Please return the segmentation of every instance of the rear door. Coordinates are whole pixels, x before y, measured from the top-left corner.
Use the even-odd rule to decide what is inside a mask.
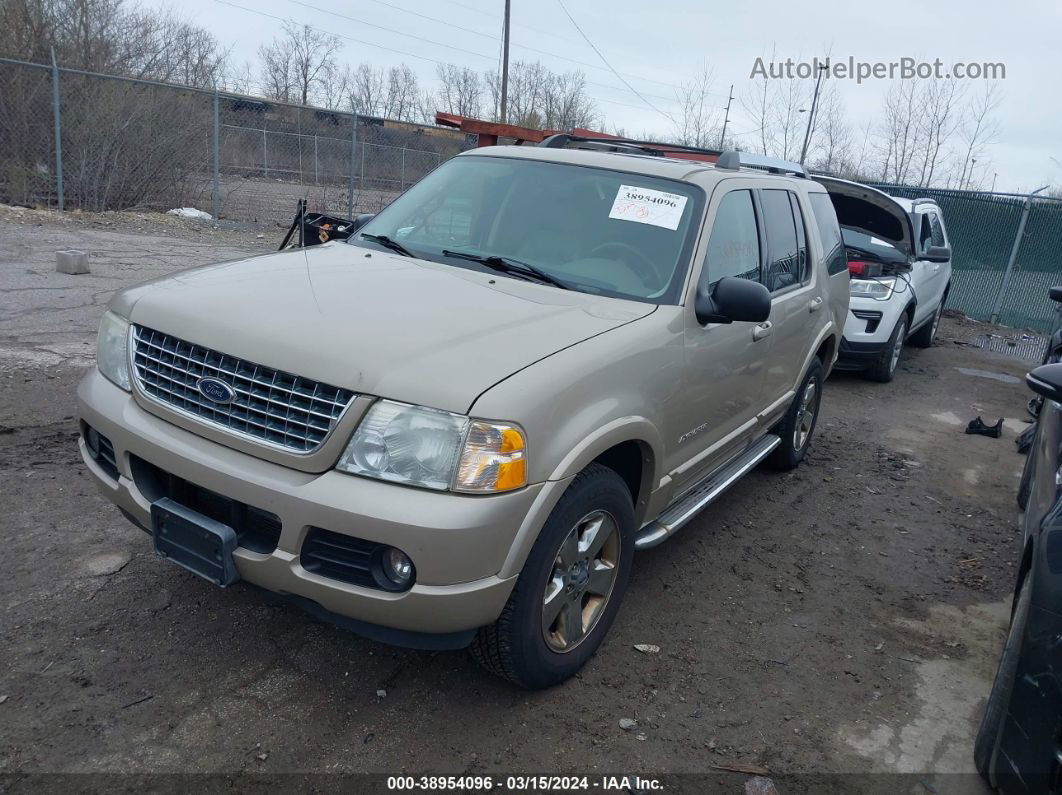
[[[815,284],[808,245],[808,228],[797,192],[782,188],[765,188],[758,192],[762,213],[766,244],[764,282],[772,294],[769,362],[764,374],[765,406],[770,407],[789,397],[796,386],[820,317],[817,313],[827,310]]]
[[[939,211],[935,208],[927,208],[920,211],[921,219],[919,224],[920,256],[931,246],[950,246]],[[950,263],[926,263],[927,285],[925,298],[919,294],[919,303],[926,302],[929,315],[935,311],[941,300],[950,278]]]

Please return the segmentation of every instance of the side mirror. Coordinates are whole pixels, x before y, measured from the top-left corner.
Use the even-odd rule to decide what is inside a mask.
[[[1049,296],[1051,300],[1057,302],[1062,303],[1062,286],[1054,286],[1049,289]]]
[[[951,260],[952,254],[950,247],[946,246],[929,246],[922,257],[925,260],[934,263],[945,263]]]
[[[354,233],[364,226],[376,216],[372,213],[363,213],[355,216],[349,232]]]
[[[766,287],[761,283],[737,277],[724,277],[717,282],[711,292],[698,289],[695,299],[695,314],[700,324],[715,323],[750,322],[761,323],[769,319],[771,308],[771,296]]]
[[[1062,362],[1042,365],[1031,372],[1026,377],[1026,383],[1033,391],[1049,400],[1062,403]]]

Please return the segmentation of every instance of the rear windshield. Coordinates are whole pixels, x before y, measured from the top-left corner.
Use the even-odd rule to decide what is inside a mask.
[[[365,235],[386,236],[419,257],[461,267],[485,270],[484,265],[442,253],[448,251],[480,256],[496,256],[535,267],[579,291],[655,303],[678,303],[703,205],[703,191],[688,183],[591,167],[488,156],[464,156],[451,159],[399,197],[347,242],[361,246],[377,246]]]
[[[907,257],[898,249],[886,241],[847,227],[842,227],[842,234],[846,248],[863,256],[886,263],[907,263]]]

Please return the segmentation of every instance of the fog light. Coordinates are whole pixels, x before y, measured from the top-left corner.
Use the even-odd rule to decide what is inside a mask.
[[[410,585],[413,575],[413,565],[411,559],[403,552],[393,547],[387,549],[384,553],[381,561],[383,573],[397,588],[404,589]]]

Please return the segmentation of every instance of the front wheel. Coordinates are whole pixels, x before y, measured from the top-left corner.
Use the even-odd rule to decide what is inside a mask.
[[[885,383],[891,381],[894,377],[906,337],[908,325],[908,320],[906,314],[901,317],[882,351],[867,370],[867,376],[872,380]]]
[[[501,616],[492,626],[481,628],[470,649],[473,657],[489,671],[529,690],[553,686],[573,676],[589,659],[601,643],[617,613],[629,578],[634,550],[635,519],[630,491],[616,472],[599,464],[592,464],[575,477],[548,518],[526,562]]]
[[[768,465],[777,470],[785,471],[795,468],[803,459],[809,447],[817,422],[821,401],[823,377],[823,365],[817,357],[810,366],[785,416],[775,431],[781,438],[781,442],[775,449],[768,460]]]
[[[932,346],[937,332],[944,307],[943,299],[935,311],[931,319],[927,322],[917,331],[912,334],[909,341],[912,346],[920,348],[928,348]]]

